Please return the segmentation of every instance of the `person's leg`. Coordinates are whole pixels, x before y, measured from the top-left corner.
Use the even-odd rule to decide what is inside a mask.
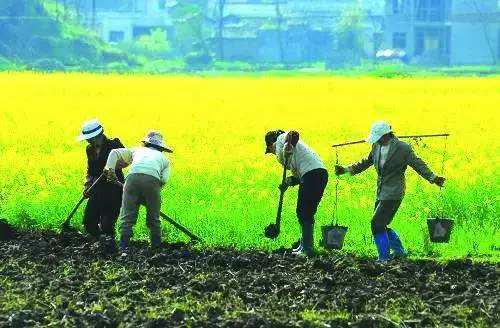
[[[83,220],[83,224],[86,232],[95,239],[99,239],[100,234],[100,230],[98,225],[99,221],[99,198],[94,195],[91,195],[87,202],[84,212]]]
[[[387,228],[387,232],[389,240],[389,244],[390,248],[394,251],[394,257],[407,257],[407,253],[398,235],[395,230],[391,228]]]
[[[315,170],[304,175],[301,185],[301,189],[299,189],[299,197],[297,209],[297,215],[302,226],[302,230],[303,250],[308,256],[312,256],[314,252],[314,217],[317,211],[317,208],[321,200],[328,181],[328,174],[326,170]]]
[[[128,247],[133,231],[133,227],[136,223],[138,214],[139,206],[139,194],[140,190],[138,189],[137,176],[135,173],[127,177],[124,187],[123,197],[120,215],[121,227],[121,235],[120,246],[122,249]]]
[[[394,217],[398,209],[401,202],[400,200],[381,200],[376,202],[376,206],[374,214],[371,223],[372,233],[374,237],[375,243],[377,247],[379,261],[386,261],[390,259],[390,248],[389,239],[387,231],[387,227],[390,223]]]
[[[117,219],[119,215],[122,202],[122,191],[111,189],[109,193],[102,210],[101,221],[101,230],[105,235],[114,239],[115,235],[115,227]]]
[[[161,203],[161,188],[160,181],[153,177],[144,175],[142,183],[143,184],[142,189],[145,204],[146,208],[146,223],[150,231],[150,239],[152,248],[156,248],[160,247],[161,241],[161,226],[159,217],[160,213]]]

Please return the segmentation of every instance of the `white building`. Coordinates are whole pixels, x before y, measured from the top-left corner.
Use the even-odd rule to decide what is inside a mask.
[[[92,6],[93,0],[84,0],[80,10],[83,16],[85,25],[94,30],[100,35],[103,40],[110,42],[115,42],[128,41],[149,33],[152,29],[160,28],[165,29],[169,35],[172,31],[172,22],[169,16],[166,0],[95,0],[95,14]]]

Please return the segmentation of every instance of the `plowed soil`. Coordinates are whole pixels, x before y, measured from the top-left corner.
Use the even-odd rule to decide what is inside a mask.
[[[386,265],[378,265],[371,259],[362,259],[341,253],[332,253],[311,259],[293,256],[288,250],[280,250],[271,254],[259,251],[237,251],[229,249],[195,249],[183,244],[166,245],[159,251],[151,251],[145,244],[134,244],[128,255],[123,256],[107,244],[90,242],[82,235],[73,235],[62,241],[57,234],[48,232],[19,233],[14,239],[0,242],[0,327],[56,326],[141,327],[431,327],[459,326],[478,327],[491,327],[500,325],[499,282],[500,272],[498,264],[475,264],[468,260],[439,263],[432,261],[396,261]]]

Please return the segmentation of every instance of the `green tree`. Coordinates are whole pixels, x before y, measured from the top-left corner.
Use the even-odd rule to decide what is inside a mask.
[[[364,54],[363,43],[363,26],[364,14],[359,3],[358,4],[344,11],[340,20],[334,29],[338,42],[338,50],[345,51],[351,51],[355,54],[360,56]]]

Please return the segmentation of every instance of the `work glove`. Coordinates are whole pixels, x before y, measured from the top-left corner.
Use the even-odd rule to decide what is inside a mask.
[[[444,177],[436,176],[432,182],[433,183],[439,186],[439,187],[443,187],[446,180]]]
[[[335,165],[335,174],[337,175],[341,175],[345,174],[348,170],[344,167],[340,165]]]
[[[107,181],[111,182],[115,182],[119,180],[118,179],[116,175],[115,170],[108,167],[105,167],[103,171],[104,174],[107,180]]]

